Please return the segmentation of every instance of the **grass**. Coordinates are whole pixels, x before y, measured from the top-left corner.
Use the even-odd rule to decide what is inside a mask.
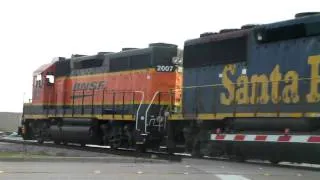
[[[0,152],[0,158],[5,157],[14,157],[18,155],[19,154],[21,153],[13,152]]]
[[[52,155],[43,151],[39,151],[39,152],[32,153],[26,152],[0,152],[0,158],[23,158],[27,157],[25,158],[41,157],[45,157],[52,156]]]

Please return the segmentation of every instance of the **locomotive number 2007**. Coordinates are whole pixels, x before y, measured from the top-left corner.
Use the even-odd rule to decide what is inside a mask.
[[[175,68],[174,67],[174,66],[159,65],[157,65],[156,70],[156,71],[161,72],[173,72]]]

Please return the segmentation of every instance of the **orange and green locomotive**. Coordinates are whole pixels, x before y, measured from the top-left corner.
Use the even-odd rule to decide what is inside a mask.
[[[177,72],[177,68],[172,62],[172,58],[177,55],[178,50],[176,45],[160,43],[155,43],[146,48],[142,49],[130,48],[124,48],[121,52],[113,53],[108,53],[102,52],[93,56],[73,55],[70,59],[62,58],[58,58],[49,64],[41,67],[34,72],[33,94],[32,102],[24,105],[23,116],[23,136],[27,139],[36,139],[42,142],[46,140],[53,140],[57,143],[61,143],[74,142],[83,144],[94,143],[109,145],[117,148],[123,144],[134,144],[134,132],[138,130],[145,130],[145,123],[134,123],[140,120],[138,117],[143,117],[147,109],[149,116],[154,118],[160,116],[171,108],[176,105],[180,97],[173,90],[181,87],[181,73]],[[158,122],[155,126],[161,128],[157,131],[163,131],[164,122]],[[158,141],[162,139],[158,137],[154,137]],[[153,97],[157,91],[157,98]]]

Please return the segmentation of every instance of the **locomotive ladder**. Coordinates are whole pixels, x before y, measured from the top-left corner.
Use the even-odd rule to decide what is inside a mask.
[[[134,91],[135,93],[139,93],[143,96],[142,97],[140,101],[139,105],[137,109],[135,118],[136,124],[135,122],[136,127],[135,127],[137,131],[138,129],[139,116],[139,112],[144,101],[144,91]]]

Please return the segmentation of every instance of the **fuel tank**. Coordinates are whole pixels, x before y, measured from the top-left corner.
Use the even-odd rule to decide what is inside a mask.
[[[63,119],[63,124],[64,126],[68,125],[73,126],[90,126],[92,123],[92,119],[77,119],[70,118],[66,119]]]
[[[63,141],[81,143],[79,142],[83,143],[90,142],[92,139],[91,130],[91,126],[73,126],[67,125],[65,126],[60,127],[58,126],[51,126],[50,129],[50,134],[52,139],[56,141]]]

